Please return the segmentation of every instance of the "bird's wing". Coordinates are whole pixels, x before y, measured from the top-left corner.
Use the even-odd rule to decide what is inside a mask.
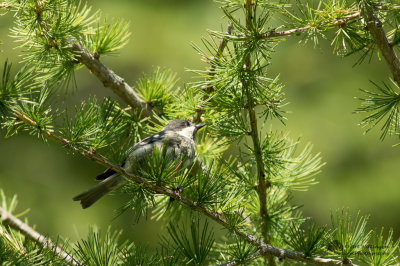
[[[95,179],[98,180],[104,180],[116,173],[113,169],[109,168],[107,169],[102,173],[98,175],[97,175]]]
[[[153,147],[152,143],[159,141],[164,137],[165,132],[162,131],[160,132],[152,135],[145,138],[141,141],[132,146],[127,153],[129,157],[130,156],[134,155],[135,157],[139,157],[144,153],[149,153]],[[95,180],[103,180],[111,176],[116,173],[113,169],[109,168],[102,173],[96,176]],[[121,167],[124,167],[126,160],[126,158],[123,163],[122,162]]]

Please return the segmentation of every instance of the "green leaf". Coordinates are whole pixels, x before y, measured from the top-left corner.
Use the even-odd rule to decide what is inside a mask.
[[[145,101],[158,110],[162,113],[165,113],[165,109],[172,103],[174,98],[179,92],[176,87],[177,82],[176,73],[174,73],[170,70],[162,69],[158,67],[152,72],[150,76],[144,75],[142,77],[137,83],[137,90],[139,94]]]
[[[96,150],[110,146],[116,143],[119,148],[124,146],[119,144],[123,135],[130,134],[132,127],[131,123],[136,123],[137,121],[132,120],[130,115],[127,115],[125,111],[114,101],[107,98],[99,105],[96,98],[94,97],[83,103],[80,106],[75,108],[75,116],[72,120],[67,112],[65,119],[65,125],[61,130],[62,135],[69,141],[70,145],[74,145],[82,150],[83,148]],[[119,151],[122,153],[125,151]]]
[[[336,229],[334,231],[332,234],[332,241],[328,249],[334,253],[340,256],[344,261],[348,261],[357,256],[359,252],[362,252],[365,247],[368,243],[371,233],[371,231],[367,231],[366,227],[367,223],[367,218],[362,216],[358,213],[354,220],[352,218],[348,210],[343,209],[340,211],[336,211],[335,216],[332,212],[331,217],[332,227]]]
[[[197,265],[201,265],[205,263],[210,259],[208,256],[215,242],[214,238],[214,234],[209,228],[209,224],[207,219],[202,226],[199,218],[194,218],[195,220],[190,223],[190,230],[188,233],[184,224],[180,227],[174,224],[170,224],[167,229],[169,235],[172,240],[173,247],[172,248],[178,250],[181,256],[183,256],[188,264]],[[164,245],[168,245],[169,241],[164,239]]]
[[[103,24],[98,23],[94,33],[90,35],[90,42],[93,47],[92,49],[99,55],[103,54],[107,54],[114,53],[124,47],[128,42],[130,36],[129,29],[129,23],[122,20],[118,20],[116,21],[112,20],[110,21],[104,20]]]
[[[31,70],[27,68],[23,68],[18,71],[13,77],[11,73],[12,66],[13,65],[6,60],[3,67],[2,74],[0,82],[0,119],[10,114],[9,112],[13,107],[19,103],[26,102],[28,101],[28,95],[34,92],[37,88],[37,84],[34,80],[35,74]]]
[[[229,180],[229,172],[221,164],[214,163],[213,162],[209,168],[198,171],[194,179],[196,182],[187,189],[184,189],[184,193],[199,206],[209,206],[215,204],[223,199],[226,189],[227,184],[228,186],[227,180]]]
[[[251,255],[257,251],[257,248],[246,241],[238,237],[235,237],[235,242],[232,244],[227,245],[227,246],[223,248],[226,249],[226,253],[234,260],[241,264],[245,265],[251,263]]]
[[[133,244],[130,244],[126,241],[122,243],[118,242],[121,235],[121,231],[111,233],[110,226],[104,235],[98,230],[90,226],[88,234],[87,239],[82,239],[75,244],[74,250],[78,259],[84,263],[82,264],[89,265],[103,266],[110,265],[118,265],[126,263],[126,259],[132,251],[133,247]]]
[[[326,253],[326,245],[328,240],[326,227],[317,227],[314,221],[313,221],[299,225],[293,222],[289,227],[287,232],[288,238],[284,239],[287,244],[294,250],[301,252],[307,257],[321,256]]]
[[[367,117],[362,120],[361,126],[367,128],[365,132],[369,131],[382,121],[384,121],[382,126],[380,139],[383,140],[388,135],[392,135],[400,133],[400,96],[398,91],[399,89],[398,85],[392,80],[393,87],[385,83],[381,86],[371,81],[377,91],[372,91],[362,90],[367,96],[363,98],[357,98],[362,102],[360,107],[356,109],[356,113],[370,113]]]
[[[399,263],[398,257],[399,253],[399,247],[400,239],[394,242],[393,237],[393,231],[394,230],[390,229],[385,241],[384,236],[384,228],[382,227],[380,231],[377,230],[373,231],[370,243],[366,246],[362,253],[362,261],[370,265],[378,266],[389,265],[394,265]]]

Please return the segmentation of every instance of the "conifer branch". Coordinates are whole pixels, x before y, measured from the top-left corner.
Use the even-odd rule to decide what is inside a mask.
[[[6,3],[0,3],[0,9],[10,9],[11,7],[12,6]]]
[[[278,31],[272,30],[265,33],[261,35],[261,38],[264,39],[280,37],[294,35],[299,34],[305,31],[312,29],[312,27],[310,26],[306,26],[304,27],[303,27],[292,29],[282,31]],[[348,22],[354,19],[356,19],[360,17],[360,13],[361,12],[357,11],[352,14],[336,20],[332,22],[327,24],[326,26],[334,27],[335,26],[342,26]]]
[[[260,210],[260,216],[262,221],[261,226],[261,232],[264,238],[264,242],[268,244],[270,241],[268,237],[267,226],[267,219],[268,215],[266,198],[267,200],[267,190],[270,185],[269,181],[266,179],[266,175],[262,158],[262,150],[260,144],[258,132],[257,119],[255,109],[254,100],[250,92],[249,84],[245,81],[242,81],[247,97],[247,108],[249,115],[250,124],[251,128],[250,134],[252,139],[255,159],[256,163],[257,170],[258,182],[256,189],[259,198]],[[246,27],[251,31],[251,20],[253,19],[253,15],[252,11],[254,3],[252,0],[248,0],[245,2],[246,16]],[[243,67],[244,71],[250,70],[251,66],[250,54],[248,54]],[[270,260],[271,264],[273,262]]]
[[[75,152],[104,166],[112,169],[116,172],[156,193],[165,195],[177,201],[195,211],[202,213],[225,228],[232,233],[245,240],[251,244],[259,248],[261,255],[271,255],[277,257],[282,260],[285,259],[290,259],[298,261],[302,261],[318,265],[341,265],[341,261],[337,260],[320,258],[308,258],[303,253],[275,247],[260,240],[256,237],[250,234],[245,233],[236,227],[232,227],[224,218],[222,213],[210,210],[204,206],[200,206],[195,202],[181,195],[179,191],[173,190],[159,184],[150,181],[144,178],[128,172],[123,168],[106,160],[92,151],[83,150],[79,149],[72,145],[70,141],[56,135],[52,132],[45,130],[41,130],[41,133],[46,137],[53,140],[58,143],[69,148]],[[15,110],[14,114],[17,119],[23,122],[28,126],[38,128],[37,123],[25,115]]]
[[[153,116],[153,109],[151,105],[147,103],[135,92],[133,88],[128,85],[123,78],[114,73],[114,72],[102,63],[99,60],[95,55],[91,53],[82,46],[79,42],[74,42],[72,46],[73,51],[77,53],[77,60],[84,65],[102,82],[104,86],[111,89],[115,93],[129,105],[133,108],[141,110],[142,117],[149,117],[153,121],[157,121]]]
[[[388,65],[393,76],[394,81],[400,86],[400,61],[398,57],[393,48],[393,44],[389,40],[383,28],[382,23],[375,13],[372,7],[370,6],[362,0],[357,0],[359,4],[362,9],[362,14],[366,20],[366,25],[368,30],[371,34],[376,44],[384,57],[387,64]]]
[[[274,29],[267,32],[261,35],[261,38],[264,39],[280,37],[300,34],[305,31],[309,30],[313,27],[309,26],[303,26],[305,27],[301,27],[282,31],[275,31]],[[330,23],[328,23],[324,26],[334,27],[336,26],[340,26],[340,27],[349,22],[360,17],[360,11],[355,11],[354,13],[339,19],[337,19]],[[380,6],[374,6],[375,9],[380,10],[386,10],[384,7]],[[391,8],[396,9],[400,9],[400,6],[394,6]]]
[[[307,262],[316,265],[345,265],[342,261],[334,259],[322,258],[316,257],[311,260],[313,261],[309,261]],[[264,254],[261,250],[249,255],[246,258],[245,262],[247,262],[255,259],[264,255]],[[225,266],[242,265],[244,261],[233,260],[219,265],[220,266]],[[355,264],[349,264],[351,265],[358,266]],[[278,257],[281,261],[282,257]]]
[[[83,64],[103,83],[104,87],[109,88],[130,106],[139,110],[142,117],[149,117],[153,122],[157,122],[153,115],[153,107],[139,96],[132,87],[127,84],[123,78],[114,73],[114,72],[99,61],[99,55],[91,53],[74,38],[72,38],[66,42],[71,43],[71,48],[76,54],[76,60]],[[43,19],[40,23],[41,30],[46,32],[40,36],[43,38],[49,43],[50,47],[58,48],[56,40],[49,32],[50,32],[44,20]],[[34,10],[39,18],[43,17],[43,2],[35,0],[34,3]]]
[[[18,244],[8,233],[2,230],[2,228],[0,228],[0,235],[8,241],[13,247],[14,248],[22,255],[26,255],[24,250],[21,249]],[[1,219],[1,214],[0,217]]]
[[[227,45],[228,41],[228,40],[224,38],[220,40],[220,43],[216,54],[215,57],[217,59],[221,58],[225,49]],[[196,114],[193,120],[193,122],[197,123],[201,122],[201,116],[205,111],[205,109],[200,106],[196,109]],[[214,69],[215,71],[215,66],[216,65],[212,64],[209,69],[209,76],[214,76],[215,74]],[[212,93],[215,89],[213,86],[210,86],[206,88],[205,87],[204,92],[208,94]],[[232,23],[229,23],[228,25],[226,34],[230,36],[232,28]],[[209,101],[210,98],[206,94],[202,100]]]
[[[18,231],[22,234],[27,238],[37,243],[45,248],[49,249],[53,251],[60,257],[65,260],[66,263],[72,265],[80,265],[79,261],[75,260],[72,256],[64,251],[59,247],[52,242],[49,238],[47,238],[36,231],[31,227],[23,222],[1,207],[0,208],[0,217],[2,224],[3,224]],[[24,254],[23,250],[17,249],[22,254]]]

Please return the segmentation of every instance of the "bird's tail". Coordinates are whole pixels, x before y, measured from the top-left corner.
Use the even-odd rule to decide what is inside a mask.
[[[123,177],[118,174],[114,174],[106,179],[85,191],[81,193],[73,198],[74,201],[80,201],[80,203],[83,209],[84,209],[89,207],[106,194],[114,189],[120,185],[123,181]]]

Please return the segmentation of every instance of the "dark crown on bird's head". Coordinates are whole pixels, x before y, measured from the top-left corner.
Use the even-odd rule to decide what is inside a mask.
[[[204,124],[195,124],[187,120],[179,119],[171,121],[163,128],[163,131],[173,131],[178,132],[188,128],[192,128],[193,130],[193,138],[196,133],[198,129],[199,129],[206,125]]]
[[[189,127],[194,126],[194,124],[187,120],[179,119],[171,121],[163,128],[164,131],[169,130],[174,131],[178,131],[185,128]]]

